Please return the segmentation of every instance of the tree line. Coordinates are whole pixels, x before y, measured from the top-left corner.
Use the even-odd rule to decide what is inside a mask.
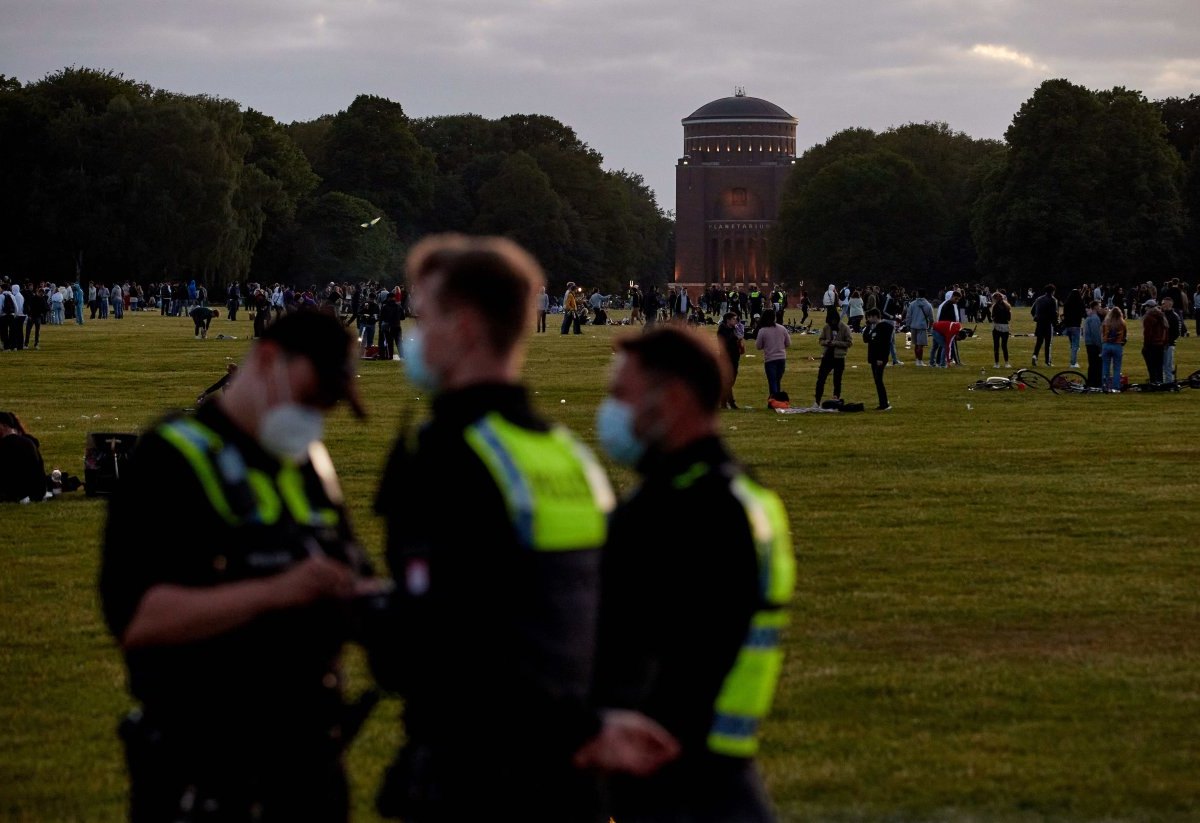
[[[785,278],[824,283],[896,283],[907,286],[941,285],[981,278],[996,283],[1039,286],[1045,282],[1156,282],[1191,272],[1200,260],[1200,96],[1151,101],[1138,92],[1122,88],[1094,91],[1058,78],[1044,82],[1016,114],[1003,142],[974,139],[941,123],[909,124],[878,133],[863,128],[842,131],[800,156],[785,186],[780,219],[771,242],[773,265]]]
[[[212,286],[239,279],[302,284],[349,280],[398,281],[406,248],[426,232],[451,231],[505,233],[533,250],[556,287],[571,278],[612,292],[629,280],[664,282],[673,266],[673,223],[639,175],[602,169],[603,158],[564,124],[543,115],[513,115],[493,120],[474,115],[411,119],[398,102],[361,94],[343,112],[285,125],[231,100],[159,90],[110,71],[68,67],[28,85],[0,75],[0,222],[9,238],[0,252],[0,273],[31,279],[195,280]]]

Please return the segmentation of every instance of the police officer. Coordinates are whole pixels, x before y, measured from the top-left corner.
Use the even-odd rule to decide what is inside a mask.
[[[603,591],[597,665],[598,702],[642,711],[657,720],[681,742],[681,756],[647,779],[615,778],[611,784],[612,816],[619,821],[770,821],[769,803],[753,763],[760,725],[771,703],[781,665],[779,637],[794,584],[795,568],[787,515],[779,498],[752,480],[732,458],[717,436],[717,413],[727,369],[708,342],[683,329],[666,329],[620,342],[610,393],[596,414],[600,445],[617,461],[636,467],[644,482],[613,514],[603,562]]]
[[[586,702],[592,678],[600,557],[613,496],[604,473],[586,447],[561,427],[547,424],[533,409],[519,380],[534,302],[544,280],[537,262],[509,240],[448,235],[425,239],[412,250],[406,268],[421,322],[406,344],[408,381],[434,395],[431,419],[410,436],[402,435],[388,463],[376,507],[388,519],[387,558],[397,584],[391,646],[372,655],[377,679],[403,694],[406,744],[387,776],[379,800],[380,812],[410,821],[491,819],[507,816],[536,821],[601,820],[595,781],[582,767],[617,768],[646,773],[674,754],[674,742],[654,723],[624,711],[600,715]]]
[[[121,725],[131,776],[131,820],[345,821],[348,803],[340,755],[348,733],[337,658],[353,627],[352,599],[376,592],[369,569],[352,537],[334,468],[321,441],[323,415],[343,398],[361,415],[350,359],[354,342],[333,316],[301,311],[278,320],[253,347],[225,393],[190,417],[175,415],[154,426],[140,441],[110,507],[99,583],[105,616],[125,655],[131,693],[143,706]],[[178,501],[188,502],[187,528],[177,527]]]

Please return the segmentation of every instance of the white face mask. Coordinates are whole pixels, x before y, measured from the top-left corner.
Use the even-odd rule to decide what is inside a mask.
[[[288,402],[273,407],[266,412],[259,425],[258,440],[264,449],[279,459],[300,464],[307,458],[309,447],[323,437],[324,416],[320,411],[300,404]]]
[[[307,457],[310,445],[323,437],[324,415],[320,411],[294,401],[288,377],[285,358],[277,358],[272,377],[282,402],[266,410],[260,420],[257,433],[259,442],[267,452],[281,460],[301,464]]]

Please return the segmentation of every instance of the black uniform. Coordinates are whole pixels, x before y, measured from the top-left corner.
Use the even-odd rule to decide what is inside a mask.
[[[715,700],[738,654],[759,601],[757,552],[745,511],[730,489],[730,480],[739,470],[716,437],[695,442],[681,451],[664,456],[650,455],[642,466],[645,481],[632,497],[621,504],[612,518],[603,561],[603,594],[597,662],[597,705],[636,708],[660,723],[681,742],[682,756],[647,780],[613,779],[611,785],[612,814],[616,820],[758,821],[772,818],[752,760],[711,753],[706,742],[713,725]]]
[[[230,820],[249,820],[252,807],[261,805],[262,821],[341,821],[347,817],[346,785],[341,764],[344,712],[337,658],[354,625],[350,608],[329,602],[265,615],[220,636],[179,646],[142,648],[125,652],[131,694],[144,706],[141,722],[123,724],[132,782],[132,820],[173,820],[194,786],[195,802],[214,797]],[[142,436],[110,507],[100,577],[100,592],[107,624],[118,639],[125,632],[144,593],[157,584],[206,587],[278,574],[317,551],[351,565],[362,575],[370,572],[352,538],[334,478],[322,479],[310,463],[298,468],[302,490],[313,511],[324,512],[323,525],[299,522],[288,504],[281,505],[276,523],[253,522],[261,511],[247,482],[224,482],[225,496],[237,525],[222,516],[184,454],[156,429]],[[195,416],[228,446],[212,464],[231,467],[226,477],[234,477],[239,462],[274,479],[282,467],[213,403],[201,407]],[[178,529],[177,501],[188,500],[188,529]]]
[[[546,431],[548,426],[531,411],[524,388],[510,385],[480,385],[445,394],[434,400],[432,420],[411,437],[402,437],[389,461],[376,506],[388,520],[387,559],[397,584],[394,602],[395,629],[389,648],[376,651],[371,658],[378,681],[404,695],[406,746],[388,777],[379,802],[383,813],[409,820],[480,820],[513,815],[525,821],[601,820],[595,781],[570,767],[571,755],[600,729],[599,717],[585,703],[591,681],[599,581],[600,550],[534,551],[520,540],[500,488],[465,437],[465,430],[492,412],[526,430]]]

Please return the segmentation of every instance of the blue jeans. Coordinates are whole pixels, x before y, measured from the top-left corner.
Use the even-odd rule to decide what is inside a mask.
[[[1173,382],[1176,380],[1175,369],[1175,344],[1165,346],[1163,354],[1163,378],[1164,382]]]
[[[362,344],[364,348],[370,347],[374,344],[375,330],[375,324],[365,324],[360,326],[360,330]]]
[[[1114,390],[1120,390],[1120,380],[1124,349],[1120,344],[1106,343],[1102,346],[1103,384],[1104,388]]]
[[[781,382],[785,369],[786,360],[781,359],[764,362],[764,366],[770,395],[775,397],[781,390]]]
[[[932,335],[933,343],[930,355],[930,366],[946,366],[947,359],[946,354],[946,341],[944,336],[936,330],[932,330]]]
[[[1070,364],[1078,364],[1077,356],[1080,346],[1080,327],[1071,327],[1063,329],[1063,334],[1068,337],[1070,344]]]

